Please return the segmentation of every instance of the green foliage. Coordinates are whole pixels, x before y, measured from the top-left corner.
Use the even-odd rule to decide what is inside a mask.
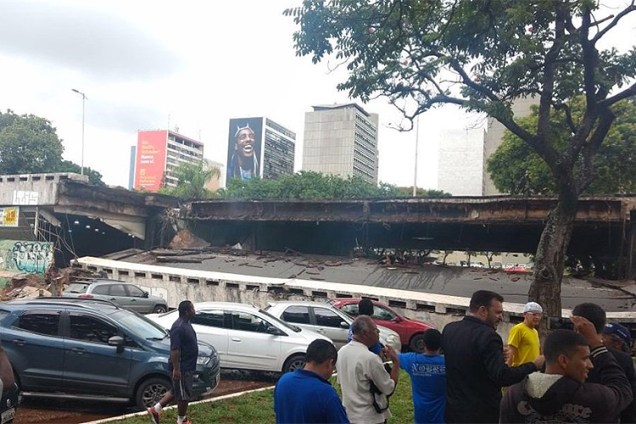
[[[210,167],[205,160],[194,163],[182,163],[175,171],[178,181],[176,187],[165,187],[160,190],[161,193],[171,195],[186,200],[202,200],[214,197],[214,193],[206,188],[207,183],[214,177],[220,177],[220,170],[215,167]]]
[[[56,167],[54,172],[70,172],[80,174],[81,172],[81,166],[72,162],[67,160],[64,160]],[[84,174],[88,176],[90,183],[99,186],[103,186],[107,185],[102,181],[102,174],[97,171],[85,166],[83,170]]]
[[[621,101],[612,107],[617,118],[594,159],[594,166],[597,176],[583,192],[587,194],[623,194],[636,192],[636,104],[632,101]],[[487,167],[493,181],[499,191],[515,195],[553,195],[557,193],[556,182],[547,164],[531,147],[513,133],[506,131],[503,142],[488,161]],[[558,151],[563,153],[567,148],[570,135],[563,111],[552,111],[553,142]],[[522,127],[529,129],[537,125],[538,117],[538,108],[534,107],[531,115],[519,121]],[[583,114],[583,99],[579,97],[568,103],[573,115],[578,120]],[[575,174],[581,172],[583,156],[579,156],[574,169]]]
[[[32,115],[24,115],[18,116],[9,110],[4,114],[0,113],[0,174],[22,174],[52,172],[61,163],[63,150],[62,142],[58,137],[55,129],[48,120]]]
[[[398,187],[389,184],[381,183],[378,187],[356,176],[344,179],[337,176],[308,171],[301,171],[296,174],[275,180],[267,179],[255,179],[247,180],[233,179],[229,181],[226,189],[218,191],[221,198],[236,199],[291,199],[306,200],[329,199],[362,199],[410,197],[410,189]],[[432,190],[428,191],[420,190],[417,195],[424,197],[435,197],[450,196],[442,191]]]
[[[275,424],[275,415],[273,405],[273,389],[244,394],[237,397],[222,400],[215,402],[190,404],[188,408],[188,416],[194,423],[217,423],[240,424],[244,423]],[[388,420],[389,424],[407,423],[413,422],[414,414],[410,379],[407,373],[401,370],[398,384],[394,393],[390,399],[390,409],[393,416]],[[112,421],[116,423],[131,424],[146,424],[148,420],[148,415],[144,412],[138,416]],[[176,408],[172,407],[164,411],[161,422],[176,422]],[[331,382],[341,396],[340,386],[336,382],[336,378],[332,377]]]
[[[0,113],[0,174],[18,174],[64,172],[80,173],[81,166],[61,158],[64,148],[61,141],[57,135],[56,130],[48,120],[34,115],[17,115],[9,109],[6,113]],[[88,176],[91,183],[103,186],[102,174],[85,166],[84,174]]]

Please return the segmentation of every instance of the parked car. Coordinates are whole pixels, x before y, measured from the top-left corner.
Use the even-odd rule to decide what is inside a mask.
[[[141,409],[157,402],[171,386],[171,377],[168,366],[170,343],[168,332],[144,316],[106,301],[62,297],[11,301],[0,303],[0,338],[17,378],[17,382],[24,396],[38,396],[89,399],[116,402],[131,402]],[[196,375],[192,391],[197,398],[218,386],[220,378],[219,359],[215,348],[200,341]]]
[[[16,410],[20,402],[21,397],[18,386],[15,382],[15,378],[13,370],[5,351],[0,342],[0,390],[1,394],[0,405],[0,423],[5,424],[12,423],[16,415]]]
[[[264,311],[251,305],[227,302],[203,302],[194,304],[196,313],[191,322],[198,338],[215,346],[219,354],[223,368],[279,372],[293,371],[304,366],[306,350],[309,344],[317,338],[328,339],[318,334],[286,323]],[[147,317],[168,329],[178,317],[178,310],[162,314],[152,314]]]
[[[376,324],[382,326],[392,329],[398,333],[403,344],[404,350],[408,349],[412,351],[419,352],[423,351],[423,333],[430,328],[435,328],[433,324],[427,322],[411,319],[406,317],[387,305],[377,301],[373,301],[374,309],[372,317]],[[362,299],[350,298],[339,298],[330,300],[331,305],[353,317],[358,316],[358,302]]]
[[[350,316],[334,308],[328,303],[319,302],[285,301],[283,302],[271,302],[267,308],[267,312],[288,323],[317,332],[331,339],[338,349],[347,343],[349,328],[354,319]],[[380,342],[385,345],[390,345],[399,352],[401,349],[401,342],[398,333],[388,328],[382,326],[378,326],[380,333]]]
[[[84,282],[72,282],[62,294],[63,297],[76,297],[86,299],[98,299],[107,300],[128,309],[141,313],[162,313],[167,311],[168,309],[166,300],[158,296],[151,295],[137,286],[126,282],[114,280],[91,280]]]

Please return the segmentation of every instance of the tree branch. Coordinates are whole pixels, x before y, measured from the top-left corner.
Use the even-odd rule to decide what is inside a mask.
[[[616,26],[621,19],[628,14],[636,10],[636,6],[634,1],[632,1],[631,4],[614,17],[610,23],[602,30],[601,30],[592,38],[591,43],[594,44],[600,39],[609,31]],[[605,20],[600,20],[596,24],[598,25]],[[605,19],[606,20],[612,18],[611,16]]]

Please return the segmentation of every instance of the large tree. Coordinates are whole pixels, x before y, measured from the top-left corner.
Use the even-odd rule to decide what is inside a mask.
[[[604,8],[592,0],[305,0],[301,7],[286,10],[300,27],[293,35],[297,55],[310,55],[315,63],[327,58],[348,70],[348,78],[337,87],[364,101],[377,97],[387,97],[412,122],[414,117],[438,105],[453,104],[470,111],[482,112],[496,119],[528,145],[546,163],[555,182],[558,201],[548,217],[537,248],[534,277],[528,297],[543,303],[551,316],[561,316],[560,297],[565,255],[570,241],[579,196],[590,184],[595,174],[594,160],[615,118],[612,108],[618,102],[636,94],[636,49],[626,53],[600,47],[607,37],[618,32],[625,17],[636,10],[635,2],[610,1],[612,9]],[[537,124],[531,129],[522,128],[510,107],[514,99],[534,96],[539,104]],[[552,117],[554,110],[561,110],[570,131],[566,149],[560,150],[555,146]],[[584,96],[584,113],[578,118],[572,114],[566,101],[578,95]],[[629,25],[623,37],[634,31]]]
[[[61,172],[71,172],[80,173],[80,166],[70,161],[63,160],[62,155],[64,148],[61,140],[56,133],[56,129],[49,120],[30,114],[18,115],[8,109],[6,113],[0,112],[0,174],[19,174]],[[104,185],[101,173],[84,166],[84,172],[88,177],[90,182],[96,185]]]
[[[21,174],[51,172],[62,160],[63,147],[61,141],[56,134],[56,130],[48,120],[32,115],[17,115],[10,110],[5,113],[0,113],[0,174]]]
[[[588,187],[584,189],[584,194],[623,194],[636,192],[636,105],[633,101],[625,100],[614,105],[616,119],[600,148],[594,162],[597,176]],[[556,183],[546,163],[533,150],[530,146],[510,131],[506,131],[502,143],[490,157],[487,164],[490,176],[499,191],[515,195],[552,195],[556,193]],[[561,152],[569,146],[570,129],[566,126],[562,111],[553,111],[554,146]],[[529,130],[537,126],[538,108],[534,107],[530,116],[520,120],[520,126]],[[569,102],[573,114],[582,116],[583,98],[577,98]],[[576,163],[575,172],[580,172],[580,163]]]

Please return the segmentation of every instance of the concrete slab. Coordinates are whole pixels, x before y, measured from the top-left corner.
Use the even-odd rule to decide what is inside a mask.
[[[160,251],[155,253],[145,252],[125,258],[126,262],[160,265],[177,268],[274,278],[295,278],[307,280],[362,285],[462,297],[469,297],[475,290],[484,289],[492,290],[502,294],[507,302],[525,303],[532,278],[532,274],[509,274],[501,270],[492,270],[481,268],[444,267],[431,264],[421,266],[383,265],[368,259],[316,256],[289,256],[273,253],[257,254],[231,250],[217,251],[207,249],[201,251],[181,252],[174,256],[175,252]],[[567,277],[562,283],[562,302],[564,308],[571,308],[581,302],[592,302],[600,304],[606,311],[623,312],[632,311],[636,305],[636,285],[633,281],[614,284],[596,279],[591,281]],[[161,255],[161,262],[157,262],[156,257]]]

